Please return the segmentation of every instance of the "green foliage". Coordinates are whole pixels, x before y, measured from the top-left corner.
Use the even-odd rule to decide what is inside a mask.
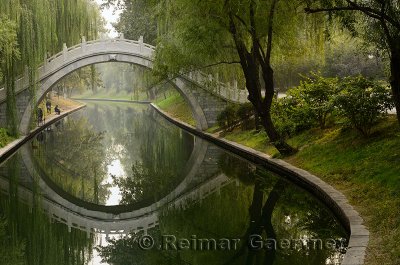
[[[322,129],[325,127],[327,118],[332,112],[334,110],[334,106],[332,98],[337,93],[338,87],[339,78],[326,78],[316,73],[311,73],[311,77],[306,77],[304,81],[301,82],[299,87],[292,89],[288,92],[289,97],[291,97],[297,100],[299,105],[298,108],[302,108],[301,112],[308,113],[309,118],[317,122]]]
[[[3,83],[4,79],[5,72],[9,66],[10,60],[18,59],[19,55],[18,45],[17,41],[16,24],[0,13],[0,37],[1,35],[0,42],[0,83]]]
[[[14,137],[10,136],[6,129],[4,128],[0,128],[0,148],[4,147],[5,146],[9,143],[15,139]]]
[[[246,103],[239,105],[239,106],[236,112],[236,115],[238,118],[242,123],[242,129],[246,130],[252,128],[252,117],[253,117],[255,113],[253,105],[250,103]]]
[[[226,108],[221,112],[219,114],[217,118],[217,121],[220,127],[227,129],[232,129],[233,125],[237,122],[237,118],[236,113],[238,108],[237,106],[232,104],[228,104]]]
[[[7,234],[7,230],[9,230],[9,226],[7,220],[0,215],[0,253],[2,261],[2,265],[25,265],[26,263],[24,259],[25,249],[25,244],[18,240],[14,239],[12,243],[7,240],[8,235]]]
[[[390,90],[376,81],[371,80],[361,76],[351,77],[347,77],[341,80],[337,78],[327,78],[323,77],[319,74],[311,73],[311,76],[306,78],[298,87],[289,90],[286,97],[275,100],[272,112],[277,128],[282,135],[291,136],[300,132],[318,125],[322,129],[326,128],[328,118],[337,119],[341,116],[345,117],[356,129],[366,136],[370,134],[373,125],[390,109],[394,107],[391,95]]]
[[[254,115],[255,113],[253,105],[250,103],[245,103],[238,105],[232,104],[228,104],[226,108],[218,115],[217,120],[219,126],[224,129],[229,130],[233,129],[233,127],[239,123],[241,123],[242,128],[245,130],[253,128]]]
[[[30,1],[14,0],[2,0],[0,3],[0,67],[0,82],[5,85],[7,92],[7,122],[10,133],[15,136],[18,134],[17,119],[18,121],[15,98],[15,77],[24,74],[27,69],[30,88],[30,95],[32,104],[36,104],[36,83],[37,67],[43,62],[43,58],[47,57],[61,51],[64,43],[70,46],[74,45],[80,42],[82,36],[85,36],[89,40],[97,38],[97,34],[102,25],[99,10],[97,5],[91,1],[87,0],[78,0],[74,1],[60,0],[34,0]]]
[[[326,78],[317,73],[311,72],[310,76],[301,81],[299,86],[291,89],[287,92],[287,96],[282,98],[274,99],[274,104],[272,110],[273,118],[279,132],[284,136],[289,137],[300,132],[313,127],[317,125],[321,128],[325,128],[328,116],[333,112],[334,108],[333,97],[338,89],[338,78]]]
[[[136,40],[141,36],[143,36],[145,42],[150,44],[155,45],[158,31],[157,24],[157,20],[155,16],[154,8],[150,1],[136,0],[132,0],[130,1],[125,1],[124,9],[121,14],[118,22],[114,25],[117,31],[123,33],[125,38],[129,39]]]
[[[310,109],[306,108],[301,105],[301,101],[297,98],[290,96],[278,99],[274,99],[272,109],[272,117],[278,132],[285,137],[289,137],[299,132],[312,127],[313,123],[312,117],[310,115]]]
[[[160,100],[156,101],[157,106],[161,108],[163,110],[167,112],[174,117],[179,119],[180,120],[193,126],[195,126],[196,122],[193,116],[192,111],[192,110],[186,100],[174,89],[172,92],[169,96]],[[167,91],[170,92],[172,91]]]
[[[348,119],[349,122],[361,133],[366,136],[370,134],[372,126],[387,113],[387,110],[394,107],[390,91],[388,88],[378,83],[378,82],[367,79],[361,76],[356,77],[346,77],[341,83],[341,92],[335,97],[335,102],[341,114]]]

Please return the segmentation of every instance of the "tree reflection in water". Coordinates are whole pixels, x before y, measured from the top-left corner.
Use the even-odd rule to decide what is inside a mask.
[[[203,251],[192,249],[178,251],[174,250],[153,249],[149,251],[143,251],[138,247],[137,240],[141,233],[122,239],[112,240],[108,246],[99,248],[102,258],[111,264],[246,264],[252,265],[261,264],[280,265],[295,264],[335,264],[328,261],[330,257],[340,255],[338,250],[311,248],[273,248],[253,249],[249,247],[248,240],[252,235],[259,235],[264,239],[276,240],[279,244],[280,240],[287,239],[293,239],[297,242],[302,242],[307,238],[320,239],[324,242],[330,239],[339,239],[347,237],[346,233],[329,210],[311,195],[282,178],[264,169],[250,164],[246,161],[224,153],[220,158],[220,166],[221,172],[234,179],[240,179],[239,187],[233,183],[223,188],[219,194],[215,193],[200,201],[189,202],[184,208],[165,208],[159,219],[160,226],[147,232],[158,242],[162,242],[162,235],[173,235],[177,238],[190,239],[194,237],[207,239],[240,238],[240,243],[236,249],[220,251]]]
[[[56,222],[52,222],[49,217],[43,210],[41,206],[42,199],[35,181],[29,183],[29,188],[32,193],[32,202],[23,201],[19,196],[19,191],[22,187],[21,184],[26,182],[25,176],[21,175],[21,160],[18,153],[1,166],[2,175],[1,177],[8,180],[8,194],[2,193],[0,196],[0,243],[1,265],[52,265],[56,264],[65,265],[83,265],[87,263],[91,255],[94,243],[93,236],[88,237],[86,233],[75,229],[68,231],[68,227],[63,224]]]

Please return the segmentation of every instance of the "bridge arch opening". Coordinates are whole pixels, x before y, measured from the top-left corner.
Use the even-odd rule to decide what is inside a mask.
[[[153,49],[141,44],[118,42],[100,42],[96,44],[82,46],[67,52],[65,51],[60,55],[50,58],[49,62],[42,67],[42,73],[39,73],[38,88],[36,95],[36,102],[33,104],[28,104],[23,112],[20,124],[20,130],[22,134],[28,134],[32,116],[32,107],[38,105],[49,91],[64,77],[81,68],[99,63],[114,62],[125,63],[137,65],[151,70],[153,68],[152,55]],[[182,77],[178,77],[169,81],[177,90],[180,94],[189,104],[198,129],[204,130],[208,128],[208,123],[203,109],[200,104],[198,99],[192,92],[190,88],[190,81]]]

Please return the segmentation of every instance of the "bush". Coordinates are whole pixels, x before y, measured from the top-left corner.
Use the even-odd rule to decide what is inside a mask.
[[[236,115],[237,107],[236,105],[230,104],[218,115],[217,119],[218,125],[223,128],[231,128],[235,123],[237,119]]]
[[[14,138],[10,136],[5,128],[0,128],[0,148],[4,147],[5,146],[9,143],[14,140]]]
[[[252,117],[253,117],[255,113],[253,105],[249,102],[250,103],[245,103],[240,105],[237,110],[236,113],[237,118],[241,121],[242,121],[242,128],[243,130],[247,130],[251,128],[252,126]]]
[[[340,92],[336,97],[335,102],[340,114],[344,116],[359,132],[365,136],[369,135],[374,124],[381,118],[387,114],[387,110],[393,108],[394,104],[391,95],[390,89],[382,85],[375,81],[367,79],[361,76],[355,77],[345,77],[341,83]]]
[[[241,122],[242,128],[243,130],[247,130],[251,128],[254,114],[255,113],[253,105],[250,103],[243,103],[245,104],[236,105],[230,104],[218,115],[217,120],[219,126],[226,129],[230,129],[234,127],[237,123]]]
[[[333,99],[338,90],[338,78],[325,78],[320,75],[315,73],[311,73],[311,76],[306,78],[298,87],[293,88],[288,91],[287,96],[283,98],[275,99],[272,111],[273,119],[279,133],[284,136],[292,136],[292,135],[311,128],[317,125],[322,128],[325,128],[327,122],[327,118],[331,115],[334,109],[334,104]]]
[[[300,86],[289,91],[289,95],[297,99],[299,103],[299,107],[301,107],[303,112],[308,112],[309,118],[314,120],[315,123],[319,125],[320,128],[324,129],[327,121],[327,117],[331,114],[334,109],[334,95],[338,93],[338,78],[327,78],[323,77],[319,74],[315,73],[311,73],[311,77],[307,77],[306,80],[301,82]]]
[[[273,121],[277,130],[282,136],[286,137],[290,137],[297,133],[312,127],[313,121],[310,116],[308,110],[301,105],[298,99],[292,96],[288,95],[287,97],[276,99],[274,99],[273,104],[271,111]]]

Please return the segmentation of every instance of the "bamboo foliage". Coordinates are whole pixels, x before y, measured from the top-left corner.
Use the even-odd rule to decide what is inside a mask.
[[[15,136],[17,133],[17,122],[15,100],[14,81],[17,76],[23,74],[26,68],[28,71],[30,84],[31,102],[35,102],[36,81],[36,70],[45,58],[60,51],[65,42],[69,47],[76,44],[81,41],[83,35],[89,40],[96,39],[100,28],[102,24],[98,7],[92,0],[0,0],[0,37],[3,38],[3,31],[16,36],[15,40],[10,39],[0,40],[0,82],[6,84],[7,94],[7,121],[9,132]]]

